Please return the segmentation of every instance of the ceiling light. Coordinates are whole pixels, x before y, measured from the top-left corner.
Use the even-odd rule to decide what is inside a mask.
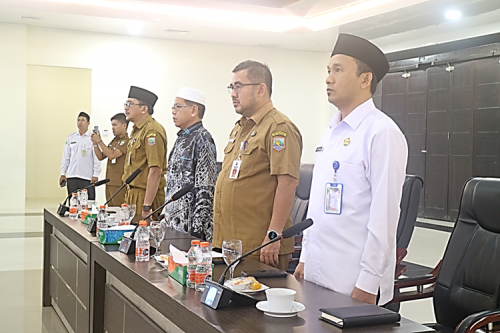
[[[133,23],[128,26],[128,32],[132,35],[140,35],[142,32],[142,25],[141,25],[137,23]]]
[[[455,10],[451,10],[451,11],[446,12],[445,16],[447,17],[445,18],[451,19],[451,20],[460,18],[462,14],[460,11]]]
[[[170,33],[183,34],[190,32],[185,30],[184,30],[168,29],[164,31]]]

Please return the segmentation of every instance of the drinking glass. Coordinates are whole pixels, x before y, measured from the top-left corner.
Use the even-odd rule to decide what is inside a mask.
[[[231,264],[242,255],[242,244],[241,240],[237,240],[231,239],[233,240],[225,240],[223,241],[222,250],[224,260],[227,265]],[[230,273],[229,280],[233,279],[233,277],[235,266],[239,263],[236,263],[236,264],[230,267]]]
[[[151,236],[155,242],[157,251],[156,250],[156,255],[160,255],[160,245],[164,238],[167,226],[165,222],[163,221],[152,221],[150,224],[149,229]]]
[[[136,205],[134,204],[130,205],[128,205],[128,215],[129,213],[128,220],[128,224],[130,224],[136,213]]]

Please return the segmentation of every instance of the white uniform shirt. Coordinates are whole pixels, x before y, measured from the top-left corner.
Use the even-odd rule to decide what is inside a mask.
[[[380,291],[379,304],[384,304],[392,299],[395,267],[396,232],[400,211],[400,203],[407,161],[407,144],[404,136],[398,127],[390,118],[375,107],[370,99],[357,108],[342,121],[340,111],[331,119],[328,127],[323,134],[317,150],[309,204],[308,217],[314,219],[314,225],[304,232],[304,236],[300,261],[305,263],[305,279],[349,296],[355,286],[362,290],[376,295]],[[338,215],[325,213],[325,188],[327,183],[333,183],[334,170],[332,164],[337,161],[341,164],[337,172],[337,182],[343,184],[342,213]]]
[[[78,131],[68,136],[66,144],[64,148],[61,170],[61,175],[66,175],[67,178],[79,178],[89,180],[93,177],[98,177],[101,171],[101,167],[100,162],[95,154],[93,145],[91,141],[91,134],[88,130],[84,135],[80,135]]]

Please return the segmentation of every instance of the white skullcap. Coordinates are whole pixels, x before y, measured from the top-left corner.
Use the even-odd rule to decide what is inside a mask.
[[[205,98],[204,94],[200,91],[195,89],[185,87],[181,87],[183,88],[180,88],[176,96],[177,97],[194,102],[201,104],[205,106]]]

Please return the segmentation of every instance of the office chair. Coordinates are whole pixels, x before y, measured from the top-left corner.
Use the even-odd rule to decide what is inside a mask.
[[[466,333],[475,332],[478,328],[500,321],[500,202],[500,179],[494,178],[471,178],[465,185],[463,189],[458,216],[443,258],[434,270],[429,275],[397,282],[395,286],[395,297],[390,303],[433,297],[434,309],[437,323],[428,325],[441,333]],[[416,287],[416,290],[400,292],[400,288]],[[427,284],[432,286],[424,288]]]

